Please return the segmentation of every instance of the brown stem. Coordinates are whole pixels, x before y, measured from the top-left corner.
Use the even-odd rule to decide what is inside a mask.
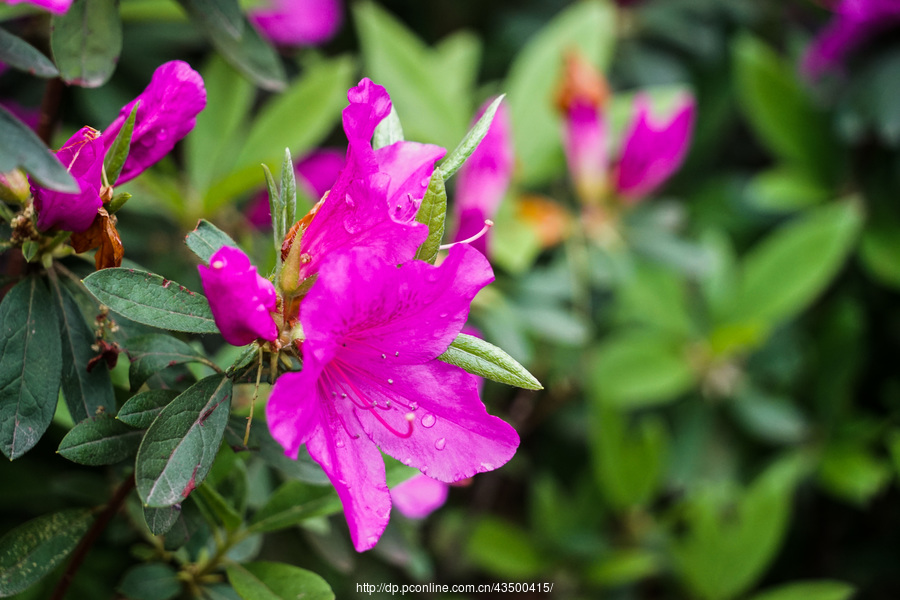
[[[119,511],[127,497],[135,487],[135,480],[133,474],[118,487],[109,503],[98,516],[86,534],[77,546],[67,567],[49,600],[63,600],[68,589],[77,572],[89,551],[115,514]]]
[[[49,146],[51,142],[53,131],[58,115],[61,97],[64,87],[62,79],[58,78],[53,78],[48,81],[46,86],[41,105],[37,133],[41,140]]]

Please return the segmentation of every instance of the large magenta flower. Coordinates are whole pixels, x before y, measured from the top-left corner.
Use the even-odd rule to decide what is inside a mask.
[[[73,0],[2,0],[8,4],[18,4],[24,2],[47,10],[56,14],[63,14],[68,10],[71,5]]]
[[[634,103],[636,114],[625,139],[617,169],[615,183],[616,190],[626,201],[635,202],[648,195],[664,183],[681,166],[689,147],[695,111],[695,102],[692,96],[684,95],[669,115],[657,120],[651,113],[650,99],[643,94],[638,94]]]
[[[303,371],[280,376],[267,405],[268,424],[274,438],[282,444],[288,456],[296,457],[302,444],[323,468],[340,496],[355,547],[360,551],[374,547],[387,524],[392,504],[380,450],[440,481],[451,482],[497,468],[510,459],[518,445],[518,434],[502,420],[488,415],[478,396],[475,378],[459,368],[437,360],[462,329],[474,294],[493,279],[489,264],[480,253],[463,245],[452,247],[446,260],[437,267],[415,260],[399,266],[372,255],[364,248],[332,255],[320,268],[318,279],[301,306],[300,319],[306,338],[302,345]]]
[[[829,24],[816,38],[803,59],[803,69],[811,77],[815,78],[830,70],[839,68],[849,55],[879,34],[889,29],[900,26],[900,0],[842,0],[837,9],[835,17]]]
[[[341,4],[339,0],[265,0],[260,6],[256,6],[248,10],[248,17],[264,37],[279,45],[292,46],[314,45],[326,41],[336,33],[342,21]]]
[[[510,184],[514,167],[514,151],[512,141],[509,111],[505,103],[501,103],[485,136],[479,145],[462,167],[458,175],[455,197],[455,212],[458,225],[455,237],[456,242],[476,236],[482,229],[486,220],[494,218]],[[477,238],[471,244],[488,257],[488,235]],[[491,101],[482,106],[476,118],[480,118]]]

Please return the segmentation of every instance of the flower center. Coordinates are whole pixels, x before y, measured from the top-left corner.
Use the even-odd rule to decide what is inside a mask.
[[[354,378],[366,380],[376,385],[368,386],[371,391],[379,392],[379,388],[387,388],[368,373],[347,363],[336,360],[327,366],[324,372],[334,401],[347,400],[357,409],[367,411],[387,430],[394,435],[401,438],[408,438],[413,434],[414,411],[416,407],[392,398],[385,392],[381,392],[384,399],[381,403],[376,399],[369,398],[354,382]],[[407,426],[405,431],[398,430],[382,416],[381,411],[400,411],[400,406],[409,410],[403,416]],[[387,379],[387,385],[393,384],[393,380]],[[347,431],[349,435],[354,438],[359,437]],[[342,426],[347,430],[346,425],[342,419]]]

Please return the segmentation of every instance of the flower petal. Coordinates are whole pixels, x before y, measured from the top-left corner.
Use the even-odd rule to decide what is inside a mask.
[[[251,7],[248,11],[248,18],[255,25],[262,35],[276,44],[288,46],[302,46],[319,44],[331,38],[337,32],[342,20],[340,0],[269,0],[260,6]]]
[[[67,12],[71,5],[73,0],[3,0],[9,4],[18,4],[22,2],[43,8],[56,14],[63,14]]]
[[[445,483],[431,478],[423,474],[419,474],[391,488],[391,495],[393,506],[409,519],[423,519],[442,506],[446,502],[449,486]]]
[[[387,193],[387,199],[393,218],[402,221],[408,221],[414,219],[426,191],[436,163],[446,154],[445,148],[433,145],[402,141],[376,150],[375,154],[379,171],[390,175],[390,181]]]
[[[574,102],[569,107],[564,126],[563,141],[570,176],[575,185],[580,201],[588,203],[598,203],[602,198],[606,190],[606,175],[608,168],[608,126],[606,117],[598,107],[584,103]]]

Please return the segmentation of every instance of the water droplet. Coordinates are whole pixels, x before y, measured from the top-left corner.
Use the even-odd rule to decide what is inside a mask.
[[[342,398],[346,399],[348,397],[346,393],[342,393],[341,396]]]
[[[482,462],[480,466],[484,472],[489,471],[495,470],[495,466],[491,463],[486,462]]]
[[[428,413],[423,416],[421,420],[422,427],[428,428],[432,427],[435,423],[436,420],[433,414]]]
[[[388,378],[390,379],[387,380],[388,384],[392,384],[394,383],[393,379]]]
[[[347,480],[339,479],[339,484],[343,485],[345,487],[349,488],[350,486],[349,482],[345,481]]]
[[[401,462],[405,465],[408,466],[410,465],[412,461],[411,458],[406,458]]]
[[[434,446],[436,449],[440,451],[444,449],[446,445],[446,439],[444,438],[440,438],[435,441]]]
[[[392,404],[393,403],[389,400],[388,399],[385,403],[385,407],[387,408],[391,408]]]
[[[382,353],[381,356],[382,359],[386,359],[386,354]]]
[[[379,539],[377,535],[370,535],[367,540],[368,544],[369,544],[373,545],[377,543]]]
[[[426,177],[427,178],[423,178],[420,185],[423,187],[427,188],[430,182],[430,178]]]
[[[395,357],[399,357],[399,351],[395,351],[394,355]]]
[[[417,410],[419,406],[417,402],[414,401],[410,403],[409,408],[412,412],[413,411]]]
[[[340,438],[336,440],[336,446],[340,448],[344,447],[345,446],[345,442],[341,439]]]
[[[443,319],[443,318],[447,318],[448,314],[446,313],[442,313],[438,316]]]

